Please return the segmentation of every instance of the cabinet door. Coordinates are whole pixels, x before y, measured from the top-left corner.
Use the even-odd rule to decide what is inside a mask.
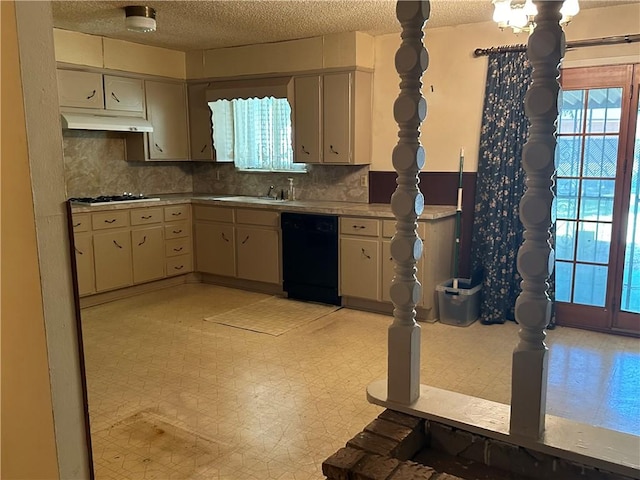
[[[382,276],[381,295],[382,301],[391,302],[389,291],[392,281],[395,274],[394,269],[395,264],[391,255],[390,246],[390,240],[383,240],[382,245],[382,257],[381,261],[382,265]]]
[[[112,110],[144,113],[144,100],[143,81],[139,79],[105,75],[104,78],[105,102],[105,109]]]
[[[189,118],[189,127],[191,154],[191,160],[210,161],[215,160],[215,153],[213,149],[211,112],[206,99],[206,90],[209,84],[193,84],[188,86]]]
[[[163,230],[163,226],[155,226],[145,228],[135,229],[131,231],[133,268],[133,283],[139,283],[145,282],[165,277],[165,258],[164,253]]]
[[[74,234],[74,240],[78,288],[79,296],[87,295],[95,292],[92,235],[90,234]]]
[[[130,229],[113,232],[107,232],[94,234],[94,253],[95,271],[96,291],[103,291],[128,286],[132,284],[132,263],[131,242]]]
[[[148,134],[148,142],[149,160],[188,160],[189,154],[187,122],[187,112],[185,88],[184,84],[152,81],[145,81],[147,112],[148,120],[152,123],[154,131]]]
[[[237,269],[239,278],[277,284],[280,283],[279,238],[279,233],[275,230],[246,227],[236,227],[237,239]]]
[[[232,225],[221,224],[195,223],[195,232],[196,266],[196,271],[225,276],[236,276],[234,229]]]
[[[352,124],[351,117],[351,87],[352,73],[339,73],[337,74],[328,74],[323,76],[323,130],[324,134],[323,149],[323,162],[345,164],[351,162],[351,139],[352,135],[351,128]]]
[[[322,102],[321,97],[321,76],[310,76],[308,77],[296,77],[294,83],[294,162],[309,163],[321,163],[321,111]]]
[[[347,238],[343,237],[340,241],[340,255],[341,265],[340,269],[341,289],[342,296],[350,296],[375,300],[379,300],[380,280],[379,255],[379,244],[378,240],[372,240],[356,238]]]
[[[102,75],[98,73],[94,73],[69,70],[57,70],[58,93],[60,106],[65,107],[78,107],[100,109],[104,109],[104,103]]]

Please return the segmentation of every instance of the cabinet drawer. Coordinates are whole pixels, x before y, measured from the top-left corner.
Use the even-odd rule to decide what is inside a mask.
[[[72,222],[73,232],[85,232],[90,230],[90,214],[73,214],[72,217]]]
[[[164,207],[164,221],[184,220],[189,218],[190,208],[191,207],[187,204],[183,205],[179,205]]]
[[[243,224],[259,225],[264,226],[279,227],[279,213],[274,211],[239,209],[236,212],[236,223]]]
[[[358,218],[340,218],[340,226],[342,234],[350,235],[373,236],[379,236],[380,223],[378,219]]]
[[[188,254],[186,255],[181,255],[169,258],[166,261],[166,275],[169,276],[179,275],[187,273],[193,271],[192,260],[192,255]]]
[[[396,231],[396,220],[383,220],[383,237],[388,238],[392,238]],[[425,240],[425,224],[421,222],[418,222],[417,231],[418,231],[418,235],[421,239]]]
[[[191,238],[179,238],[165,241],[165,253],[167,257],[182,255],[189,253],[191,253]]]
[[[148,208],[146,209],[134,209],[130,211],[131,217],[131,225],[138,225],[158,223],[162,222],[162,208]]]
[[[194,215],[196,220],[204,220],[220,222],[225,222],[232,223],[234,217],[233,208],[210,206],[194,206]]]
[[[187,237],[191,235],[190,225],[188,221],[181,221],[179,222],[173,222],[165,225],[165,239],[170,239]]]
[[[120,211],[115,211],[96,213],[92,214],[92,229],[97,230],[129,226],[129,210],[122,210]]]

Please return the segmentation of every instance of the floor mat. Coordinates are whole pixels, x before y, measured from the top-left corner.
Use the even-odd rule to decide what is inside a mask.
[[[325,316],[341,308],[337,306],[312,303],[292,300],[274,296],[236,309],[205,318],[206,321],[212,322],[274,336],[278,336],[288,331]]]

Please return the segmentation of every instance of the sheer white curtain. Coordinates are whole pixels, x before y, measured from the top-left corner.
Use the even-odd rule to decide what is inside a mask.
[[[305,171],[305,164],[293,164],[291,116],[291,107],[286,99],[269,97],[247,99],[221,100],[211,103],[214,132],[214,142],[217,154],[233,160],[238,169],[247,170],[284,170]]]

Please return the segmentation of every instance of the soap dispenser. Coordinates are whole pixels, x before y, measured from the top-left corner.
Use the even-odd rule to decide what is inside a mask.
[[[288,189],[288,200],[292,201],[295,200],[295,191],[293,183],[293,178],[289,177],[288,180],[289,184]]]

